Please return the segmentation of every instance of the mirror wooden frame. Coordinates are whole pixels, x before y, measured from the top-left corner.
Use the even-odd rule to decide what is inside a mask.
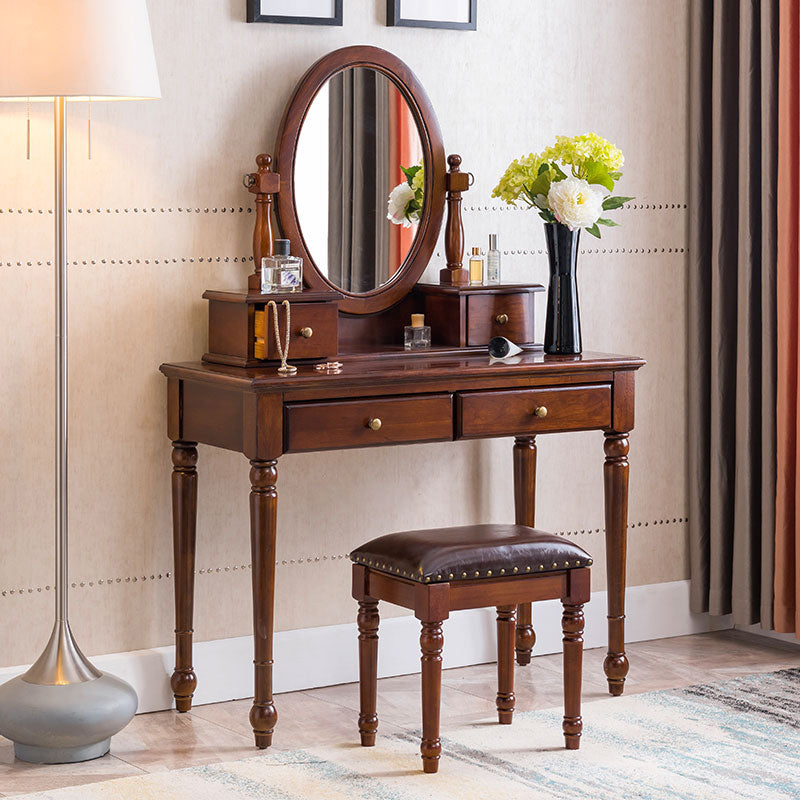
[[[419,280],[429,263],[437,242],[445,210],[446,169],[443,142],[437,118],[426,92],[409,67],[401,60],[387,51],[372,46],[350,46],[335,51],[318,60],[303,76],[288,103],[281,122],[275,151],[277,155],[277,170],[281,175],[280,192],[276,195],[278,220],[283,236],[291,240],[293,253],[302,257],[304,264],[304,282],[310,289],[319,291],[332,290],[344,295],[339,302],[340,311],[349,314],[373,314],[385,310],[401,300]],[[321,87],[334,75],[354,66],[372,68],[387,76],[398,88],[408,104],[418,128],[425,166],[425,198],[417,234],[405,259],[393,277],[385,284],[369,292],[358,294],[343,291],[320,273],[306,246],[298,219],[294,189],[295,156],[299,135],[308,110]]]

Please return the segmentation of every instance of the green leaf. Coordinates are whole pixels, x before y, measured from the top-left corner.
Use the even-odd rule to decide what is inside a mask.
[[[557,221],[554,215],[551,211],[547,210],[543,210],[539,212],[539,216],[546,222],[550,223],[554,223]]]
[[[420,165],[416,165],[409,168],[401,167],[401,169],[405,176],[406,176],[408,185],[411,186],[413,179],[418,171],[422,168]]]
[[[613,171],[615,172],[609,172],[609,176],[615,181],[616,181],[620,180],[622,176],[622,172],[618,171]]]
[[[613,227],[614,226],[619,226],[619,223],[607,218],[600,218],[597,220],[597,224]]]
[[[549,171],[550,167],[550,165],[546,162],[545,162],[541,164],[537,174],[537,176]]]
[[[535,202],[536,196],[542,194],[546,196],[548,194],[551,182],[550,172],[548,170],[540,173],[530,186],[523,184],[523,188],[533,204]]]
[[[553,162],[550,166],[556,174],[555,182],[556,181],[564,180],[567,176],[557,163]]]
[[[597,224],[597,222],[590,227],[584,228],[588,233],[594,236],[599,239],[601,238],[601,234]]]
[[[614,210],[620,208],[626,203],[636,198],[633,197],[615,196],[609,196],[604,199],[602,206],[603,210]]]
[[[585,164],[586,174],[586,180],[591,184],[598,184],[604,186],[609,192],[614,190],[614,182],[609,174],[605,165],[600,162],[590,161]]]

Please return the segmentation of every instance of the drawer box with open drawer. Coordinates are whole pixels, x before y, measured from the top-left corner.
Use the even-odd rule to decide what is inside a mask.
[[[490,436],[508,436],[560,431],[605,428],[611,425],[611,387],[607,384],[544,389],[525,389],[465,392],[457,395],[457,438],[478,438]]]
[[[289,403],[284,408],[284,440],[286,452],[296,452],[418,442],[451,441],[453,437],[452,394],[442,393],[402,397],[297,403]]]

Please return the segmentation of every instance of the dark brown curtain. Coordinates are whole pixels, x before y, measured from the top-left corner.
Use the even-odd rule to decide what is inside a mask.
[[[774,626],[777,631],[800,633],[800,438],[798,434],[800,411],[800,375],[798,371],[798,351],[800,347],[800,307],[798,279],[800,272],[800,11],[797,0],[781,0],[780,12],[779,101],[778,258],[778,398],[777,404],[778,460]]]
[[[339,73],[330,80],[328,277],[337,286],[347,291],[358,293],[370,291],[388,280],[389,244],[389,224],[386,218],[389,182],[389,103],[388,80],[380,73],[370,68],[352,68]]]
[[[734,623],[772,625],[776,459],[775,409],[776,391],[776,298],[777,74],[778,0],[692,0],[691,8],[690,99],[690,250],[688,290],[689,338],[689,511],[692,609],[719,615],[733,613]]]

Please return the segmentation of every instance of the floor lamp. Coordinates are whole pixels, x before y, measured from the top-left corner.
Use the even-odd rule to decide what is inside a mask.
[[[0,733],[13,741],[17,758],[42,764],[81,761],[102,756],[110,749],[110,738],[132,720],[138,701],[134,689],[123,680],[97,670],[81,652],[73,638],[68,621],[68,422],[66,126],[67,100],[145,99],[161,96],[145,0],[0,0],[0,100],[53,101],[54,110],[55,170],[55,256],[54,261],[56,333],[55,345],[56,405],[55,436],[55,625],[42,655],[27,672],[0,687]]]

